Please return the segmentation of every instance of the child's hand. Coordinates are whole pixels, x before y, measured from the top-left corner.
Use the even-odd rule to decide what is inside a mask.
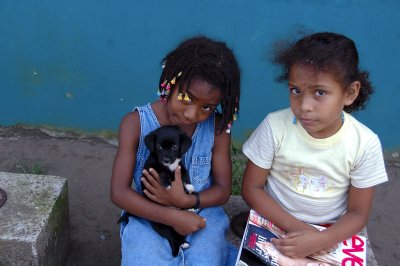
[[[337,244],[333,246],[332,247],[323,249],[313,253],[312,255],[324,255],[333,251],[338,248],[338,244]]]
[[[175,219],[173,227],[175,231],[182,235],[187,235],[195,232],[201,229],[206,227],[206,219],[192,212],[184,210],[180,211],[179,210],[179,214]]]
[[[290,257],[295,258],[303,258],[309,255],[321,250],[321,247],[325,241],[322,234],[318,231],[299,231],[297,232],[292,232],[285,235],[280,239],[272,239],[272,241],[278,250],[283,254]]]
[[[146,189],[144,191],[147,197],[153,201],[165,206],[171,206],[181,208],[185,207],[179,205],[186,201],[185,200],[188,195],[184,192],[181,176],[181,172],[177,169],[175,172],[175,180],[168,189],[164,187],[160,184],[160,179],[158,173],[154,169],[150,169],[150,172],[144,169],[143,174],[142,181]]]

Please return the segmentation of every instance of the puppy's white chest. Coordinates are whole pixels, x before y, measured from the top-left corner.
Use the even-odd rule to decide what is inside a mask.
[[[174,169],[176,169],[178,165],[181,160],[180,158],[176,159],[173,163],[169,164],[163,164],[171,170],[169,171],[173,171],[172,172],[176,170]]]

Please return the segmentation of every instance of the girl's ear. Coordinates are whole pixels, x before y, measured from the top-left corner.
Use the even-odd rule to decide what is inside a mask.
[[[346,91],[345,106],[348,106],[352,104],[355,100],[358,97],[361,86],[361,83],[358,81],[354,81],[349,85],[347,90]]]

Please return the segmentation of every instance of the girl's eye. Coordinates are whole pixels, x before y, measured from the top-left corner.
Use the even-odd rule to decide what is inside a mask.
[[[290,93],[296,95],[300,94],[300,90],[299,89],[294,87],[295,88],[290,88]]]
[[[178,146],[176,145],[172,145],[171,150],[175,151],[176,150],[178,149]]]
[[[204,106],[201,108],[205,111],[211,111],[212,109],[212,107],[208,106]]]
[[[317,90],[315,94],[318,96],[322,96],[326,95],[326,91],[322,90]]]
[[[159,144],[157,144],[156,147],[158,150],[162,150],[163,149],[161,145]]]

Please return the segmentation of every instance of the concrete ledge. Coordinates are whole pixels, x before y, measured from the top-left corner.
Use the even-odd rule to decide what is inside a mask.
[[[69,226],[69,219],[68,196],[67,179],[55,176],[35,175],[0,172],[0,186],[7,194],[7,200],[0,210],[0,265],[64,265],[66,260],[70,243]]]
[[[241,239],[233,232],[232,227],[232,223],[238,222],[233,220],[234,217],[239,214],[243,212],[248,211],[250,210],[246,203],[244,201],[241,196],[231,196],[228,202],[224,205],[224,209],[227,214],[229,218],[231,227],[230,228],[227,234],[227,238],[231,243],[237,247],[239,247],[241,242]],[[368,238],[367,247],[368,247],[367,254],[367,265],[370,266],[378,266],[378,264],[376,260],[370,243]],[[367,236],[367,230],[366,229],[361,233],[366,236]]]

